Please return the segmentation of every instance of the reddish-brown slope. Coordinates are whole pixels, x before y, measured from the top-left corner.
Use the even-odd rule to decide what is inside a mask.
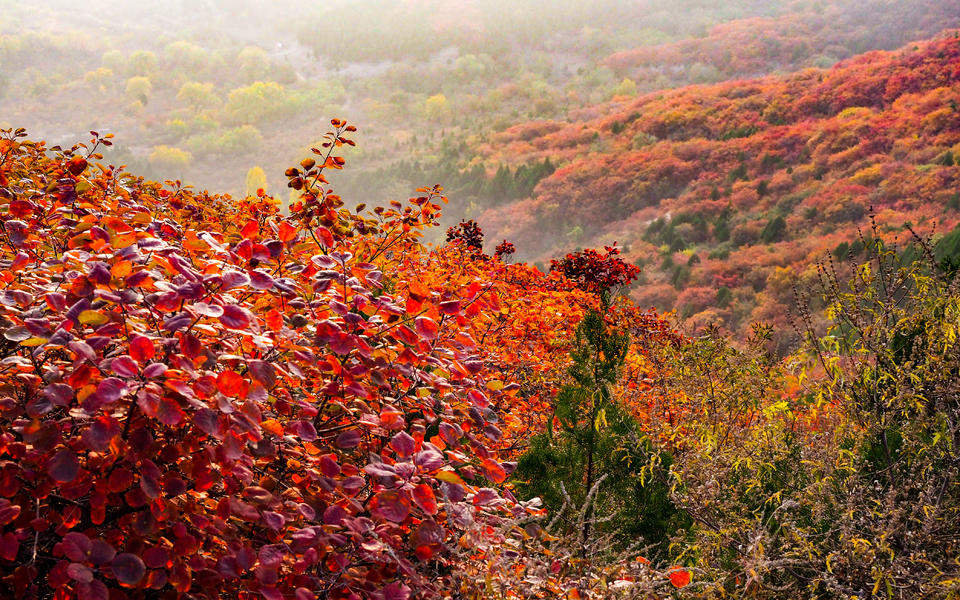
[[[492,159],[522,162],[549,157],[566,162],[537,186],[534,197],[487,211],[480,221],[498,237],[511,238],[531,256],[545,257],[573,247],[617,240],[630,248],[626,256],[645,264],[646,280],[633,291],[638,301],[703,319],[720,320],[734,328],[754,319],[781,320],[792,297],[791,284],[813,276],[813,263],[843,242],[853,242],[873,206],[884,234],[893,237],[908,223],[925,232],[950,230],[958,221],[960,153],[960,41],[951,33],[892,52],[870,52],[826,69],[809,69],[787,76],[683,88],[594,107],[570,123],[540,122],[515,126],[497,135],[484,151]]]

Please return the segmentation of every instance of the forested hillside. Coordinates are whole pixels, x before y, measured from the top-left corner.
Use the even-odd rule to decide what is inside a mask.
[[[538,183],[530,197],[490,208],[478,218],[497,236],[512,239],[526,256],[546,257],[568,248],[618,241],[629,259],[644,267],[644,277],[631,294],[638,303],[672,310],[700,322],[718,321],[735,330],[752,321],[768,321],[785,328],[785,316],[794,302],[794,286],[808,288],[817,276],[816,264],[832,256],[840,265],[863,251],[873,217],[884,240],[910,238],[909,227],[922,234],[950,232],[960,219],[960,41],[953,32],[933,40],[914,43],[896,51],[867,53],[828,69],[807,69],[792,75],[741,80],[619,99],[581,112],[571,122],[541,121],[515,126],[493,137],[482,151],[491,159],[531,165],[546,159],[561,167]]]
[[[596,0],[140,0],[0,0],[0,598],[37,600],[960,600],[960,0]]]
[[[811,66],[825,66],[870,49],[891,49],[960,25],[959,1],[903,0],[892,4],[884,0],[798,0],[787,2],[686,0],[682,2],[546,0],[542,2],[431,0],[424,2],[343,0],[321,4],[284,0],[214,0],[191,2],[92,0],[79,12],[71,2],[3,0],[0,24],[0,126],[23,126],[52,143],[71,143],[91,129],[116,133],[112,158],[159,180],[180,179],[192,185],[244,194],[264,185],[274,193],[283,189],[282,169],[319,140],[330,117],[349,113],[361,126],[360,149],[351,154],[355,169],[340,179],[341,190],[373,200],[403,198],[425,182],[443,183],[456,201],[448,217],[476,216],[487,205],[526,194],[539,177],[523,173],[515,186],[494,178],[500,166],[475,151],[492,133],[534,119],[564,119],[572,112],[619,96]]]

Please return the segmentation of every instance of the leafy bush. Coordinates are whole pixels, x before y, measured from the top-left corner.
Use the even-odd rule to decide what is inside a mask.
[[[775,362],[769,350],[770,329],[756,328],[746,349],[737,350],[716,333],[676,347],[664,346],[658,361],[670,370],[660,381],[662,397],[684,399],[670,408],[685,415],[679,424],[658,419],[649,426],[673,442],[675,484],[670,498],[693,519],[694,527],[674,537],[680,560],[695,560],[699,591],[707,596],[748,594],[756,598],[814,597],[821,598],[881,597],[886,598],[952,597],[958,593],[960,571],[954,559],[960,547],[960,471],[957,454],[960,414],[956,399],[960,391],[960,296],[953,273],[940,270],[931,245],[918,238],[916,259],[904,262],[894,250],[871,241],[868,258],[846,290],[836,274],[824,268],[822,292],[829,306],[830,326],[826,335],[818,335],[815,317],[804,311],[800,322],[807,334],[807,352],[792,365]]]

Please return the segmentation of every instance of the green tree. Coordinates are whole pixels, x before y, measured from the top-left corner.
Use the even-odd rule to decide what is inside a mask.
[[[283,112],[288,107],[286,90],[279,83],[257,81],[250,85],[235,89],[230,92],[224,109],[225,117],[232,122],[238,124],[252,124],[260,121],[269,116]]]
[[[629,78],[625,78],[615,87],[614,87],[611,95],[615,97],[618,96],[635,96],[637,93],[637,87],[635,82]]]
[[[241,77],[246,81],[251,82],[264,79],[268,77],[270,73],[270,62],[266,51],[261,48],[253,46],[246,46],[238,53],[237,60],[237,64]]]
[[[186,82],[181,87],[177,95],[177,100],[190,106],[197,110],[214,106],[219,103],[219,99],[214,91],[214,87],[212,83]]]
[[[118,50],[111,50],[103,53],[101,60],[103,66],[115,72],[120,73],[126,72],[127,65],[127,61],[123,53]]]
[[[761,234],[761,240],[766,244],[782,241],[786,233],[787,226],[786,222],[782,216],[777,216],[768,222]]]
[[[259,189],[267,190],[267,182],[264,170],[259,166],[254,166],[247,171],[245,182],[245,194],[248,196],[255,196]]]
[[[154,147],[147,159],[151,165],[166,172],[172,171],[174,175],[178,174],[190,164],[192,160],[192,154],[179,148],[162,145]]]
[[[685,518],[670,502],[667,476],[672,460],[669,454],[656,451],[641,431],[635,419],[613,399],[612,389],[618,380],[629,346],[629,335],[609,328],[602,313],[594,310],[589,312],[578,327],[575,348],[571,353],[570,384],[562,388],[556,399],[555,416],[546,432],[532,438],[530,449],[519,458],[516,474],[516,490],[526,498],[540,497],[550,513],[562,520],[565,535],[575,535],[584,548],[597,536],[611,537],[614,546],[624,548],[640,541],[663,550],[669,535],[685,525]],[[601,304],[606,307],[606,297]]]
[[[147,77],[154,73],[157,67],[157,57],[153,52],[141,50],[135,52],[130,55],[127,65],[130,75]]]
[[[113,81],[114,75],[111,69],[105,67],[101,67],[87,72],[84,76],[84,82],[94,90],[99,91],[105,91],[108,85]]]
[[[138,101],[146,105],[152,92],[152,84],[149,78],[141,76],[136,76],[128,79],[125,89],[125,93],[129,99]]]
[[[189,73],[196,73],[203,69],[207,64],[209,60],[208,51],[201,47],[187,41],[180,40],[166,45],[164,49],[164,56],[174,68],[181,69]]]
[[[424,110],[427,118],[434,121],[444,120],[449,116],[450,112],[449,104],[447,98],[442,94],[437,94],[427,98],[424,104]]]

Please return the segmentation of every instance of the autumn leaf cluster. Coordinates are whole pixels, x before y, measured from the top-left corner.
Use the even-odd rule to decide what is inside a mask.
[[[279,202],[262,193],[242,201],[193,191],[177,182],[152,183],[100,162],[101,136],[65,150],[26,140],[22,131],[6,131],[0,143],[0,211],[2,218],[0,317],[0,529],[1,584],[19,597],[129,598],[157,592],[168,596],[404,599],[437,596],[469,584],[457,564],[499,542],[494,525],[532,513],[502,486],[512,469],[513,443],[539,419],[532,407],[546,404],[563,367],[564,343],[593,298],[526,265],[506,265],[498,259],[466,260],[457,244],[433,250],[420,241],[422,229],[436,223],[443,197],[441,188],[424,189],[418,198],[365,212],[350,212],[327,185],[322,171],[344,164],[333,152],[348,143],[352,126],[335,121],[326,146],[288,173],[290,186],[301,194],[289,217],[279,213]]]

